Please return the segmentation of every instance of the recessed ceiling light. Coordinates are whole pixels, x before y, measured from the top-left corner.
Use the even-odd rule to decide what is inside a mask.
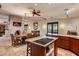
[[[38,4],[34,4],[34,6],[38,6]]]
[[[71,5],[75,5],[75,3],[70,3]]]
[[[53,3],[48,3],[50,5]]]

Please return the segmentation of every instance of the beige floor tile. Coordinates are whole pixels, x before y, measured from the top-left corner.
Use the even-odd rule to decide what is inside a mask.
[[[0,42],[0,56],[26,56],[27,52],[26,53],[27,49],[27,44],[15,47],[11,46],[11,41],[7,41],[5,42]],[[77,56],[75,54],[67,50],[60,48],[58,48],[58,56]]]

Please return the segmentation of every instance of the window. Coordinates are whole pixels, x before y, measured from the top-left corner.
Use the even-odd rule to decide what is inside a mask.
[[[24,32],[27,32],[28,28],[28,24],[24,25]]]

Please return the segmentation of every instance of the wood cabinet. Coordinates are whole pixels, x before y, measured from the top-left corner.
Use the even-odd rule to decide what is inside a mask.
[[[27,56],[44,56],[46,52],[44,47],[38,45],[28,42],[27,45]]]
[[[70,39],[66,37],[61,37],[61,35],[57,41],[57,46],[61,47],[62,48],[69,49],[70,46],[69,45],[70,41],[69,43]]]
[[[58,47],[66,49],[71,51],[77,55],[79,56],[79,39],[74,38],[65,36],[57,36],[56,37],[58,37],[58,41],[57,39],[55,43],[57,49]],[[56,35],[51,35],[50,36],[53,36],[51,37],[55,37],[55,36]],[[49,36],[49,35],[48,35],[46,36]]]
[[[79,40],[77,39],[71,39],[70,42],[70,50],[76,54],[79,55]]]
[[[73,52],[77,55],[79,55],[79,40],[74,38],[66,37],[60,36],[62,37],[58,37],[60,38],[56,41],[56,46],[62,48],[69,50]]]

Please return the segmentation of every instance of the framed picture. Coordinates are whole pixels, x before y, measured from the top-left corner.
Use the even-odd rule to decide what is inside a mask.
[[[33,23],[34,29],[35,30],[39,29],[38,28],[38,22],[35,22]]]
[[[21,22],[13,22],[13,26],[21,26]]]

